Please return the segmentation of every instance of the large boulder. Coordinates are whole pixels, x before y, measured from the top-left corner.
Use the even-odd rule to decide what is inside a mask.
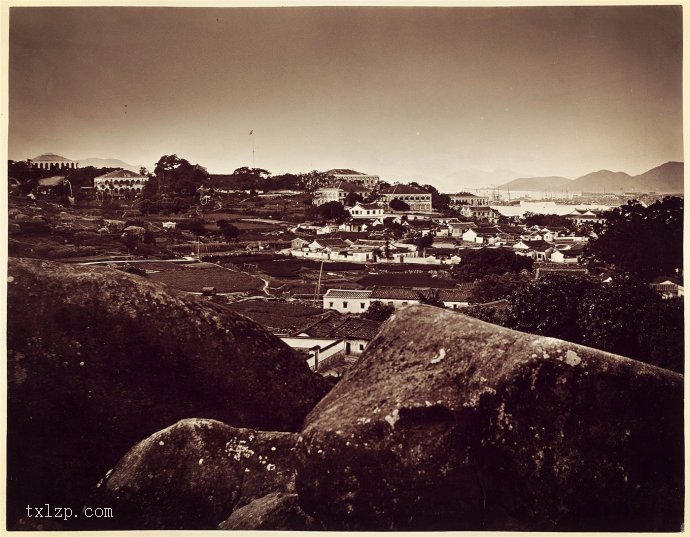
[[[284,431],[298,431],[305,416],[329,388],[288,346],[248,319],[215,304],[168,289],[165,285],[109,268],[80,267],[27,259],[10,259],[8,275],[8,525],[23,515],[27,505],[81,506],[82,496],[136,442],[182,419],[196,417],[215,419],[237,426]]]
[[[509,330],[458,314],[427,306],[411,306],[395,313],[351,370],[310,413],[300,437],[297,488],[301,507],[333,530],[575,530],[679,531],[683,520],[683,377],[679,374],[625,358],[562,341]]]
[[[92,505],[109,505],[117,515],[112,518],[92,521],[97,529],[214,529],[234,510],[270,493],[294,493],[295,469],[294,455],[296,439],[296,433],[270,432],[234,428],[214,420],[187,419],[156,433],[134,446],[98,484],[97,492],[90,500]]]
[[[275,492],[254,500],[248,504],[234,511],[230,517],[217,527],[221,530],[246,530],[301,531],[322,530],[323,526],[315,519],[307,514],[300,508],[298,494],[290,494],[283,492]]]

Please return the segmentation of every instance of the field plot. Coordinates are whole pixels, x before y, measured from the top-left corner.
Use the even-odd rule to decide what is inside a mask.
[[[378,286],[405,287],[414,287],[449,288],[454,288],[456,284],[453,280],[433,277],[428,274],[413,274],[399,273],[387,274],[369,274],[356,281],[364,287]]]
[[[244,300],[246,301],[237,302],[227,305],[229,309],[246,316],[258,323],[268,328],[273,328],[281,330],[289,331],[305,326],[311,319],[315,320],[319,315],[323,313],[322,309],[295,302],[284,302],[273,300]]]
[[[261,279],[245,274],[208,263],[203,263],[184,265],[170,263],[166,266],[156,268],[159,272],[148,274],[150,278],[164,283],[174,288],[191,292],[201,292],[203,287],[215,287],[219,293],[227,293],[260,290],[264,284]]]

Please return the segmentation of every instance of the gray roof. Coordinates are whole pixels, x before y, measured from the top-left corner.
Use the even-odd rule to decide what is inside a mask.
[[[363,290],[341,289],[328,289],[323,298],[355,299],[366,299],[370,297],[373,291],[369,290]]]

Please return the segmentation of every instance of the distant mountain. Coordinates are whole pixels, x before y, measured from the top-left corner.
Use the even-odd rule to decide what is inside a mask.
[[[564,190],[572,180],[559,176],[549,176],[547,177],[527,177],[515,179],[505,184],[498,187],[499,190],[526,191],[551,191]]]
[[[577,178],[570,183],[568,188],[573,191],[588,192],[607,192],[616,193],[622,191],[629,191],[633,181],[633,177],[624,172],[615,172],[608,170],[600,170]]]
[[[679,193],[684,191],[684,162],[668,162],[635,177],[632,190],[637,191],[667,193]]]
[[[573,180],[558,176],[552,177],[525,177],[513,180],[500,186],[499,190],[526,191],[562,191],[566,189],[572,192],[608,192],[612,193],[631,192],[642,192],[675,193],[683,192],[684,178],[684,162],[668,162],[638,175],[632,176],[624,172],[615,172],[608,170],[601,170],[584,175]]]
[[[80,168],[91,166],[98,168],[121,168],[138,173],[141,167],[147,167],[151,172],[152,169],[143,165],[132,165],[118,159],[87,158],[78,160]]]

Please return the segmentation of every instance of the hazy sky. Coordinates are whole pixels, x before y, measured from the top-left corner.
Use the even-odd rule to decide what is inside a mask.
[[[401,176],[440,179],[456,171],[507,169],[529,175],[563,175],[570,178],[604,168],[636,174],[669,160],[683,160],[682,127],[682,16],[681,7],[616,7],[458,8],[409,7],[251,8],[10,8],[10,113],[9,158],[19,160],[51,151],[73,159],[91,157],[118,158],[133,164],[154,164],[161,155],[175,153],[218,174],[252,163],[252,141],[256,149],[256,165],[275,173],[347,167],[389,178]]]

